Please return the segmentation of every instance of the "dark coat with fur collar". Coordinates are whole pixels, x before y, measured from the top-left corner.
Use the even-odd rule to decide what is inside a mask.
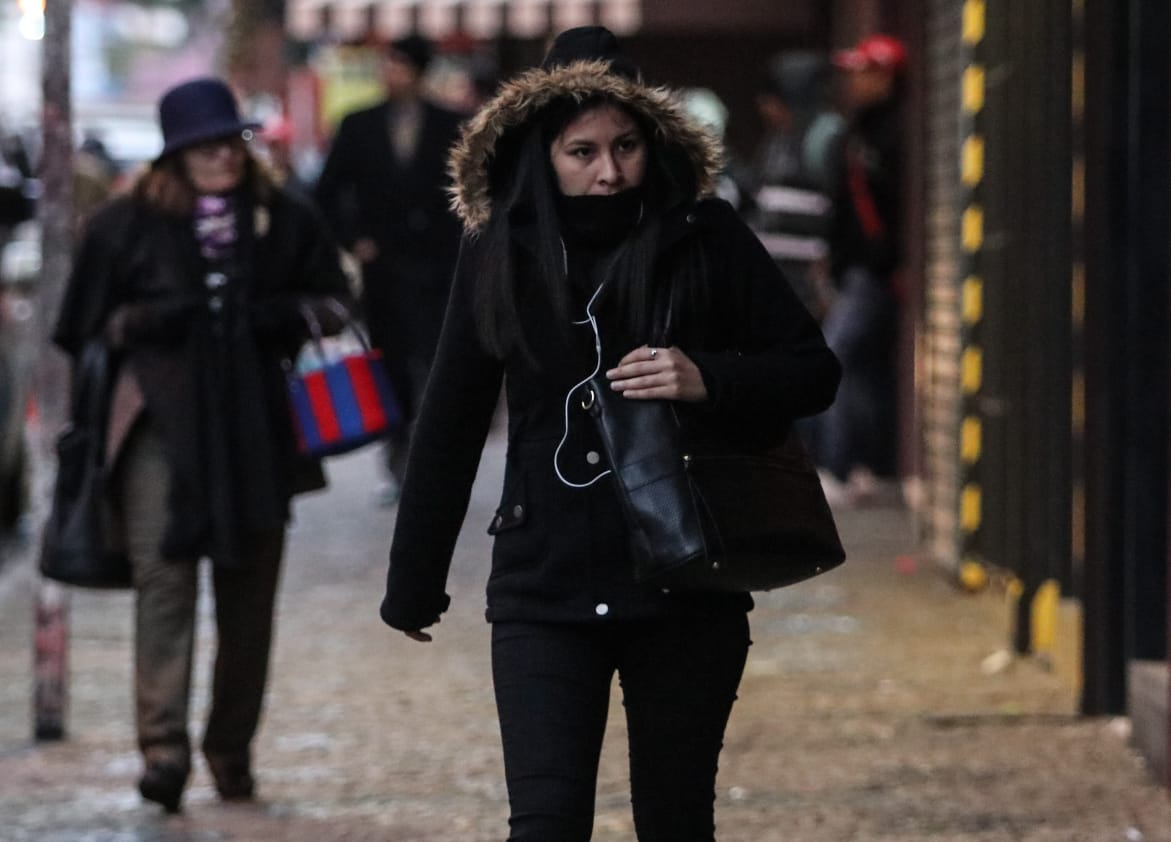
[[[505,385],[509,415],[509,447],[500,507],[487,530],[496,536],[488,588],[488,620],[599,622],[749,608],[748,594],[669,593],[634,581],[627,534],[614,486],[606,479],[583,489],[568,486],[556,476],[553,457],[564,436],[557,464],[565,478],[578,482],[595,474],[594,456],[601,453],[590,418],[566,399],[595,366],[588,327],[559,327],[550,308],[537,300],[521,307],[532,358],[518,352],[499,360],[483,348],[476,331],[474,301],[481,247],[474,235],[492,215],[488,171],[500,138],[558,96],[586,97],[599,91],[646,116],[695,170],[689,181],[707,188],[719,164],[719,149],[712,139],[687,119],[668,94],[608,73],[591,62],[531,72],[511,84],[470,124],[453,156],[454,202],[467,231],[436,361],[418,421],[393,541],[382,618],[393,627],[409,631],[433,624],[447,607],[445,580],[501,385]],[[665,273],[679,255],[703,250],[713,302],[707,338],[701,347],[683,347],[700,368],[710,397],[703,405],[679,405],[682,411],[741,436],[782,437],[794,418],[818,412],[831,403],[841,371],[820,332],[754,236],[727,203],[694,195],[663,213],[657,270]],[[532,241],[519,228],[514,246],[518,273],[537,273]],[[610,363],[635,346],[612,346],[603,327],[604,353]]]

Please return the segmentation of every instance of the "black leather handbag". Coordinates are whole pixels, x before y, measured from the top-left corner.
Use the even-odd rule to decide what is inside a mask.
[[[636,579],[665,587],[733,591],[765,591],[798,582],[841,565],[845,555],[832,514],[815,469],[793,431],[781,446],[761,448],[739,445],[726,436],[688,432],[681,428],[672,402],[628,399],[613,391],[602,375],[585,384],[582,403],[596,422],[632,537]]]
[[[65,584],[95,588],[123,588],[132,585],[130,562],[124,551],[115,545],[106,490],[105,439],[111,384],[110,352],[103,340],[95,340],[85,344],[76,360],[73,375],[71,423],[58,439],[56,446],[58,463],[51,509],[44,528],[39,568],[45,577]]]

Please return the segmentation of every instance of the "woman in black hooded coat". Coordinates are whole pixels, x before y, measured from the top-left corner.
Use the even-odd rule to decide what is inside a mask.
[[[487,591],[494,679],[510,800],[511,840],[586,840],[591,836],[598,761],[614,671],[622,682],[629,734],[633,810],[640,840],[713,840],[714,785],[719,749],[748,650],[749,594],[671,591],[634,579],[628,533],[592,421],[576,402],[583,382],[600,369],[628,400],[672,399],[682,415],[761,442],[783,440],[793,419],[820,411],[832,401],[840,371],[816,324],[731,206],[708,197],[722,158],[717,142],[694,124],[668,92],[643,85],[607,30],[587,26],[560,35],[542,65],[510,82],[467,126],[453,153],[454,202],[467,230],[438,353],[423,402],[393,539],[382,619],[424,642],[449,602],[443,588],[500,387],[505,385],[509,420],[509,447],[501,505],[487,530],[496,537]],[[675,301],[669,337],[656,328],[663,299]]]

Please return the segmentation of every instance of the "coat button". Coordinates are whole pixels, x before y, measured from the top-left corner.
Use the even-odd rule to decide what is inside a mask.
[[[604,603],[598,603],[595,607],[595,611],[596,615],[601,616],[606,616],[609,612],[609,608],[608,604]]]
[[[513,507],[512,511],[513,517],[520,518],[524,513],[523,506],[518,504]]]
[[[600,454],[596,451],[591,450],[587,452],[586,457],[586,461],[591,465],[597,465],[600,461]]]
[[[694,213],[690,213],[686,215],[686,222],[689,224],[694,224],[696,220],[696,217]]]

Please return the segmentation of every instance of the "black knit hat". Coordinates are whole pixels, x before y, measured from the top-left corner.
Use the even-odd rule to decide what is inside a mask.
[[[608,29],[600,26],[582,26],[563,31],[555,39],[541,64],[542,69],[548,70],[578,61],[595,61],[600,60],[609,62],[613,73],[632,79],[637,79],[639,75],[637,67],[623,56],[618,40]]]
[[[415,33],[395,40],[389,46],[389,52],[400,56],[408,61],[421,74],[426,71],[434,55],[434,49],[432,43],[426,38]]]

